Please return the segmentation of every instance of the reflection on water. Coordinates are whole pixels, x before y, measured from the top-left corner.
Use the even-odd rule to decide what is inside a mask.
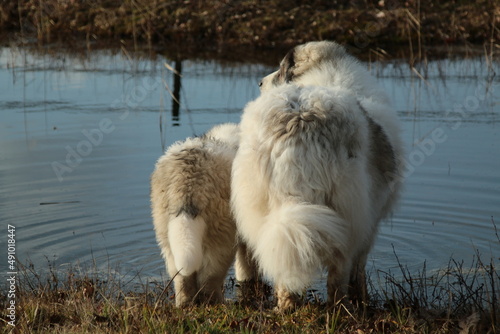
[[[258,95],[258,83],[261,77],[274,69],[258,65],[187,61],[175,62],[159,57],[155,59],[131,59],[121,54],[98,52],[88,59],[62,55],[36,55],[17,49],[3,48],[0,55],[0,114],[0,219],[5,229],[8,223],[16,226],[17,255],[21,262],[31,261],[39,268],[46,267],[47,258],[59,266],[79,264],[85,267],[95,266],[104,271],[117,271],[120,275],[153,279],[165,278],[165,268],[155,241],[149,209],[149,176],[156,160],[167,146],[188,136],[201,134],[215,124],[231,121],[238,123],[243,106]],[[389,93],[403,121],[409,168],[406,173],[405,190],[399,207],[391,218],[382,223],[379,237],[370,256],[369,267],[387,270],[398,267],[396,253],[401,263],[417,270],[426,262],[428,270],[437,270],[448,263],[450,257],[467,262],[478,252],[487,259],[500,256],[500,244],[494,228],[500,220],[500,179],[499,80],[481,59],[431,61],[426,69],[413,70],[397,62],[370,64],[372,71]],[[0,263],[0,270],[5,271],[5,263]],[[500,72],[496,63],[492,70]]]

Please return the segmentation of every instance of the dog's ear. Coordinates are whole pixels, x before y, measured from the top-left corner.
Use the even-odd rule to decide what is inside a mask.
[[[294,76],[293,72],[295,64],[295,53],[293,48],[286,55],[280,63],[280,67],[273,79],[273,85],[276,86],[280,85],[284,83],[290,83]]]
[[[288,83],[292,81],[294,75],[293,71],[295,64],[295,48],[291,50],[290,50],[284,58],[282,64],[282,68],[284,71],[284,79],[285,83]]]

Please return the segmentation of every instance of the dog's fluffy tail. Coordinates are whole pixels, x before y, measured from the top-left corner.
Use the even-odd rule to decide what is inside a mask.
[[[320,272],[325,258],[330,264],[335,257],[341,257],[337,260],[342,261],[349,238],[349,226],[336,212],[325,206],[302,203],[284,204],[280,209],[273,212],[267,217],[266,222],[262,227],[259,234],[259,241],[256,246],[255,253],[263,274],[291,292],[298,292],[310,285],[315,277]]]
[[[187,213],[183,212],[169,222],[169,228],[168,237],[176,268],[180,271],[179,273],[184,276],[188,276],[201,268],[203,255],[202,243],[206,225],[205,221],[199,216],[193,218]]]

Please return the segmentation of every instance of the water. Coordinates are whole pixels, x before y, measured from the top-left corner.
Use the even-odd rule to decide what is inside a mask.
[[[165,267],[155,240],[149,209],[149,178],[155,162],[165,148],[175,141],[201,134],[215,124],[239,121],[242,108],[259,94],[257,84],[261,77],[275,69],[260,65],[188,61],[182,63],[179,116],[173,114],[172,95],[176,89],[172,70],[174,63],[159,56],[154,59],[131,59],[119,52],[99,51],[88,57],[64,54],[47,55],[11,48],[2,48],[0,56],[0,219],[4,236],[0,240],[0,248],[6,249],[7,224],[16,227],[16,254],[20,263],[31,263],[42,271],[49,261],[56,269],[77,266],[144,280],[166,280]],[[478,253],[485,260],[500,258],[500,242],[494,224],[500,229],[500,88],[498,75],[494,78],[483,59],[459,59],[430,62],[427,68],[416,69],[427,78],[423,79],[406,65],[396,62],[367,64],[388,92],[402,120],[409,164],[402,201],[391,218],[381,224],[380,233],[369,259],[368,267],[387,271],[396,269],[399,263],[418,272],[426,262],[427,270],[438,270],[446,266],[451,257],[468,265]],[[0,272],[8,272],[6,256],[0,263]],[[494,64],[495,73],[500,73],[498,64]]]

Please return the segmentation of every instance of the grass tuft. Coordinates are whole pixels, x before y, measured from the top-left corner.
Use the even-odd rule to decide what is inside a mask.
[[[483,262],[478,255],[470,267],[452,259],[444,270],[431,274],[424,267],[416,274],[411,273],[407,267],[400,265],[397,273],[377,271],[369,283],[371,297],[369,303],[346,308],[341,304],[329,309],[317,294],[311,293],[305,295],[303,304],[291,313],[275,313],[272,292],[268,285],[237,284],[230,278],[225,287],[236,297],[221,305],[209,306],[203,305],[177,309],[173,304],[174,292],[170,281],[165,284],[147,283],[132,291],[120,280],[108,273],[104,278],[94,273],[82,273],[75,267],[59,273],[51,263],[46,274],[38,274],[32,266],[21,266],[16,295],[18,305],[16,327],[8,325],[6,315],[2,316],[1,333],[215,333],[239,332],[244,333],[460,333],[500,333],[500,310],[498,305],[500,276],[493,259],[489,262]],[[7,306],[7,297],[2,290],[0,305],[4,311]]]

